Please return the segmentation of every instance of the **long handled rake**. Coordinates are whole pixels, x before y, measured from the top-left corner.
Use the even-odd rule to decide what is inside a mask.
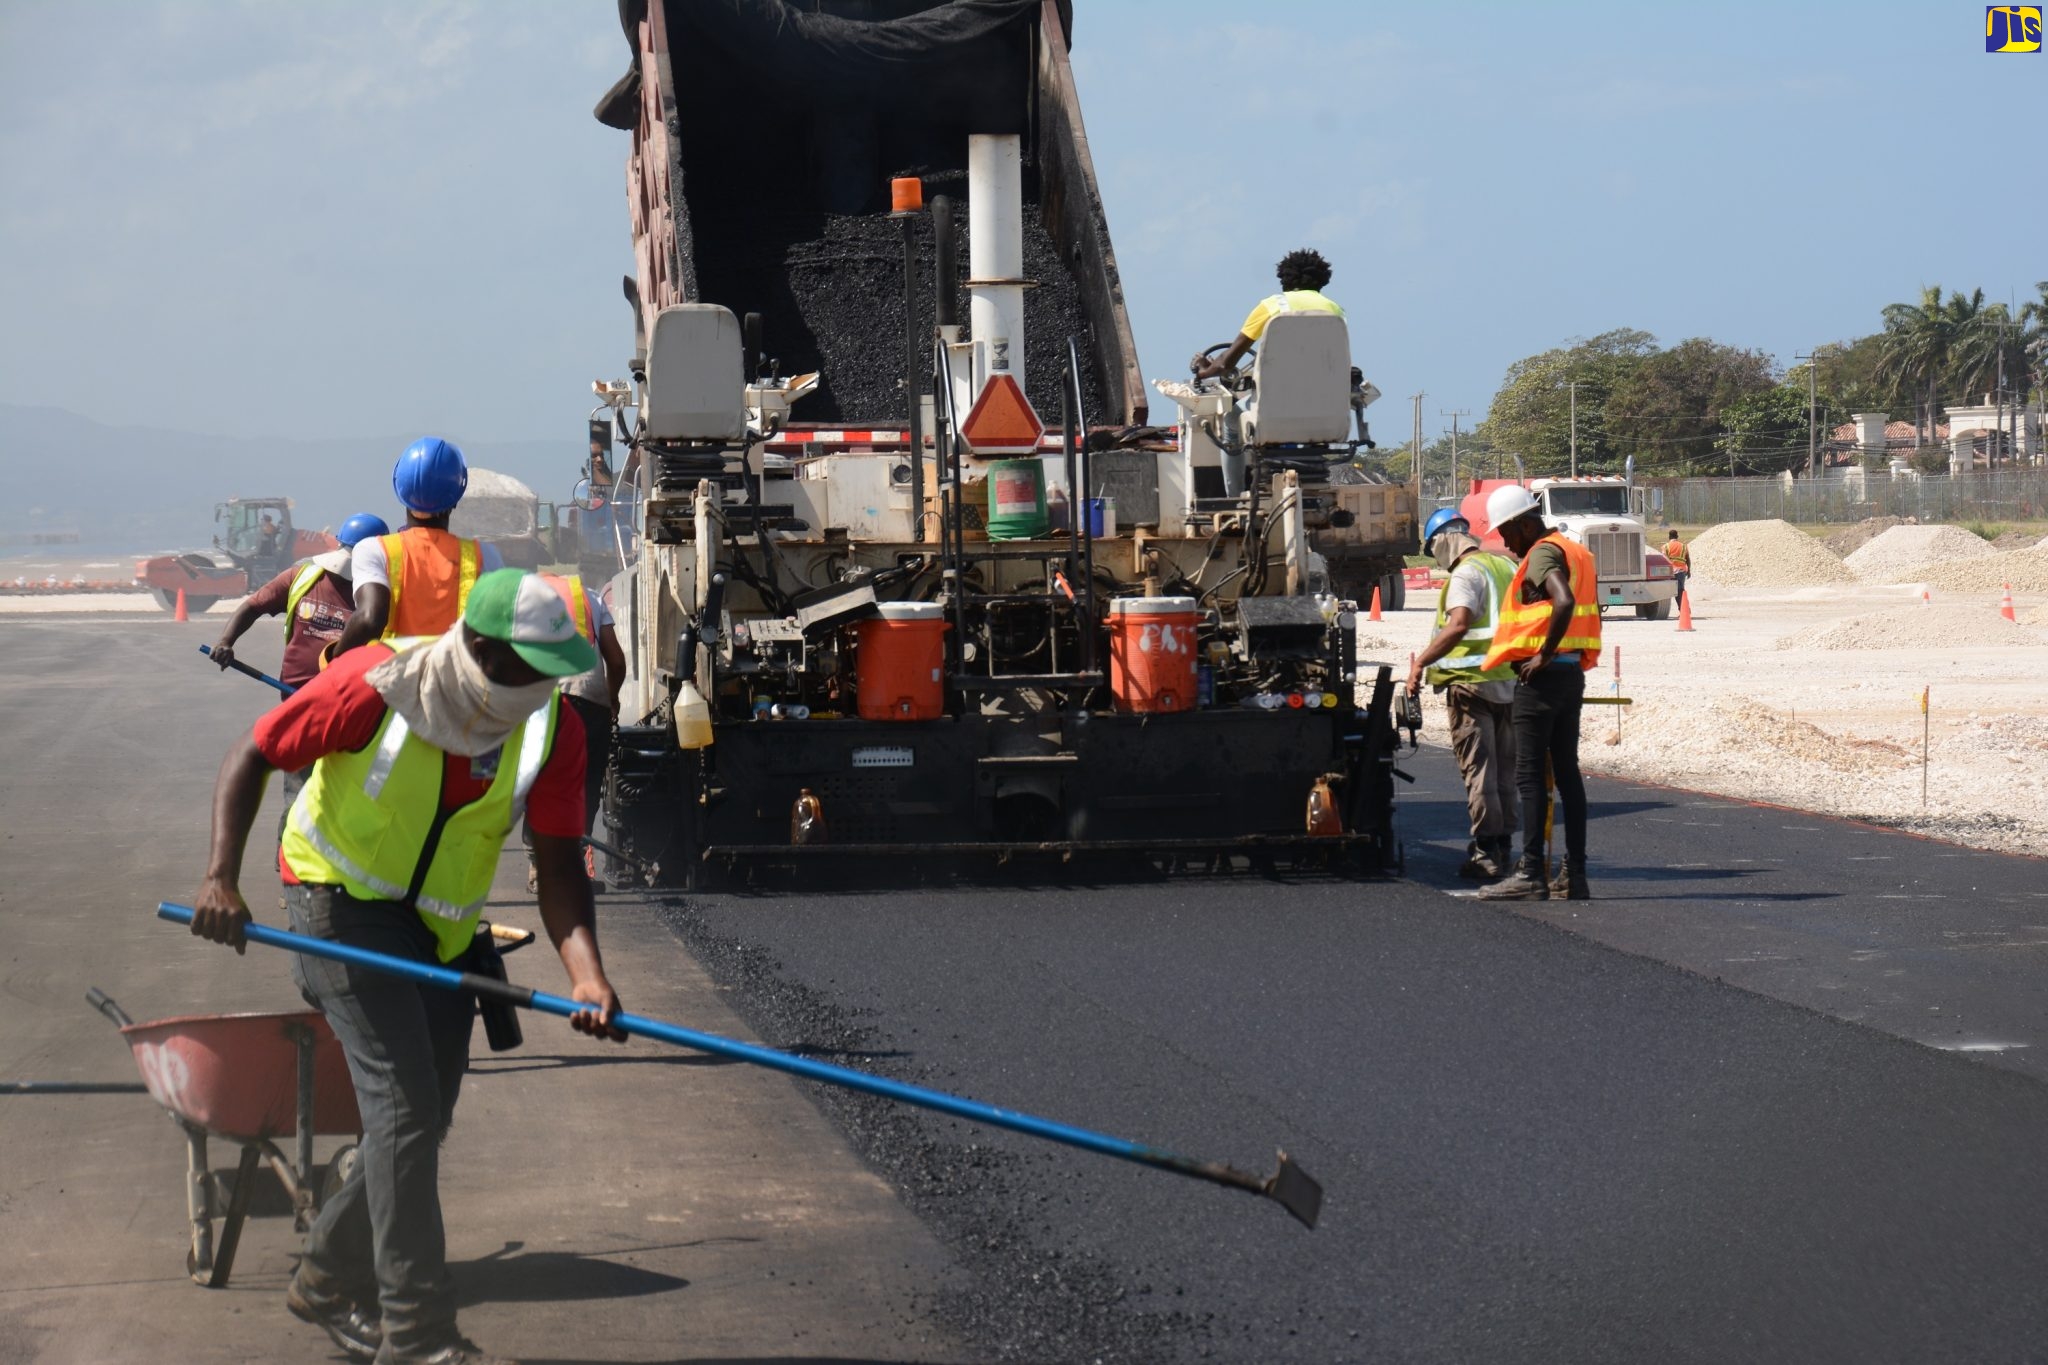
[[[1016,1111],[620,1011],[612,1023],[628,1033],[912,1105],[1247,1192],[1275,1201],[1307,1227],[1314,1228],[1322,1200],[1322,1187],[1281,1151],[1276,1172],[1265,1178],[1213,1161],[1202,1161],[1148,1145]],[[519,1007],[566,1018],[590,1008],[568,998],[474,974],[252,924],[245,931],[248,941],[371,969],[441,989],[463,991]],[[156,914],[164,920],[190,925],[194,912],[184,905],[159,903]]]

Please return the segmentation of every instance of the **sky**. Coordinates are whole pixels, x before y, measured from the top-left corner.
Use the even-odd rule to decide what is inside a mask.
[[[1355,0],[1076,0],[1075,73],[1145,374],[1182,377],[1191,352],[1231,336],[1287,249],[1310,244],[1331,257],[1357,360],[1387,396],[1373,412],[1381,436],[1406,437],[1410,394],[1422,391],[1425,435],[1479,420],[1510,362],[1567,340],[1629,325],[1671,342],[1699,334],[1791,358],[1815,344],[1876,330],[1879,308],[1933,283],[2021,297],[2048,274],[2048,184],[2039,155],[2048,55],[1986,55],[1981,4],[1368,4]],[[622,374],[632,338],[618,278],[632,268],[623,183],[628,137],[594,122],[589,109],[626,65],[612,1],[128,0],[103,6],[0,0],[0,403],[54,405],[102,422],[235,436],[364,437],[433,432],[476,443],[579,438],[592,378]]]

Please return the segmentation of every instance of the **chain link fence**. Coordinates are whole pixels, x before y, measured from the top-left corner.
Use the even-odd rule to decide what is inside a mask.
[[[1985,472],[1941,476],[1859,471],[1812,480],[1775,477],[1641,480],[1653,519],[1687,527],[1774,518],[1797,524],[1847,524],[1869,517],[1890,516],[1945,523],[2048,521],[2048,469]]]

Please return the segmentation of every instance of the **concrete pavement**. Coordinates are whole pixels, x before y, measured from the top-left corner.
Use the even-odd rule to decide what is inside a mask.
[[[466,1330],[488,1348],[534,1361],[951,1361],[977,1357],[932,1324],[923,1304],[958,1275],[946,1255],[793,1083],[775,1075],[637,1041],[621,1047],[583,1041],[560,1021],[529,1015],[523,1049],[489,1055],[481,1035],[444,1159],[443,1200]],[[189,899],[203,865],[212,775],[227,744],[267,703],[261,685],[213,670],[196,652],[218,623],[0,620],[0,1076],[10,1079],[135,1080],[121,1039],[82,999],[97,984],[142,1020],[192,1012],[300,1008],[282,954],[255,947],[242,959],[153,919],[157,899]],[[298,1242],[285,1215],[251,1220],[229,1288],[208,1292],[184,1276],[183,1138],[145,1095],[0,1097],[0,1144],[8,1153],[0,1196],[0,1361],[270,1361],[334,1357],[325,1336],[286,1315],[281,1296]],[[599,909],[608,966],[630,1009],[749,1036],[703,973],[636,901],[613,899]],[[504,860],[492,917],[537,928],[517,855]],[[242,884],[260,919],[283,922],[259,833]],[[507,959],[515,980],[561,990],[561,970],[543,941]],[[250,658],[275,658],[275,621],[251,633]],[[233,1151],[215,1142],[213,1162],[232,1165]],[[274,793],[257,828],[275,828]]]

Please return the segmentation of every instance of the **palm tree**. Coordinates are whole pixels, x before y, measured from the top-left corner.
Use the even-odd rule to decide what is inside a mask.
[[[2036,386],[2048,388],[2048,280],[2036,284],[2039,297],[2020,305],[2019,320],[2023,325],[2022,346],[2031,361],[2031,370]]]
[[[1883,308],[1884,329],[1877,376],[1891,387],[1895,399],[1911,394],[1916,407],[1916,440],[1923,445],[1931,443],[1940,381],[1949,364],[1953,332],[1948,310],[1944,306],[1940,285],[1924,287],[1920,304],[1894,303]]]

